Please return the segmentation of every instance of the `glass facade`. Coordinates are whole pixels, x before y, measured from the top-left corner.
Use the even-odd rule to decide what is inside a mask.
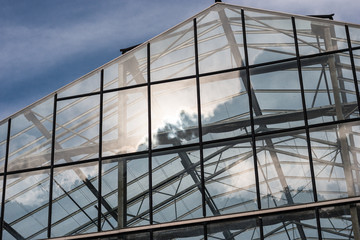
[[[197,15],[147,42],[6,119],[0,121],[0,197],[1,233],[2,239],[37,239],[64,237],[74,239],[360,239],[360,163],[360,102],[359,98],[360,58],[360,25],[247,8],[221,3],[217,3]]]

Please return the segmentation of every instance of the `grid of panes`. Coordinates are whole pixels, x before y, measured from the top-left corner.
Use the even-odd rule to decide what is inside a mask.
[[[0,123],[0,154],[3,239],[12,239],[57,237],[214,216],[359,196],[359,165],[358,161],[360,129],[358,79],[360,75],[360,28],[335,22],[244,8],[225,4],[217,4],[99,69],[87,75],[8,119]],[[241,230],[241,224],[226,230],[219,226],[208,225],[207,237],[216,239],[216,235],[230,236],[238,232],[256,238],[288,233],[303,236],[332,233],[336,237],[354,234],[351,227],[357,217],[357,207],[351,206],[343,212],[334,210],[334,214],[319,210],[283,219],[278,216],[264,218],[259,226],[257,219],[243,220],[255,223],[250,228]],[[154,231],[154,239],[161,238],[164,233]],[[203,229],[193,234],[202,239]],[[352,219],[342,223],[340,219]]]

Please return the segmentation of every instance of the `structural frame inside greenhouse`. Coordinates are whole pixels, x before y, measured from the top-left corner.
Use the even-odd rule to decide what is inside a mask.
[[[242,239],[360,239],[359,215],[360,205],[360,100],[359,96],[360,60],[360,25],[244,7],[221,3],[216,3],[193,17],[125,53],[119,57],[0,122],[0,163],[1,209],[0,238],[5,239]]]

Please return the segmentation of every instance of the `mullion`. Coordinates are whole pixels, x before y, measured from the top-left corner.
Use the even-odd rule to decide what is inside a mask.
[[[7,170],[9,153],[10,141],[11,122],[11,118],[9,118],[7,128],[7,135],[5,155],[4,171],[3,182],[2,197],[1,202],[1,206],[0,233],[0,239],[2,239],[3,232],[4,226],[4,222],[5,222],[4,218],[5,214],[4,215],[5,207],[5,200],[6,188]]]
[[[252,93],[251,88],[252,90],[250,75],[249,59],[246,33],[245,16],[244,9],[241,9],[242,28],[243,34],[244,52],[245,58],[246,76],[247,90],[249,105],[250,122],[251,126],[251,137],[253,156],[254,168],[256,187],[256,192],[258,209],[260,210],[262,209],[261,202],[260,189],[259,176],[257,164],[256,144],[255,135],[255,130],[254,121],[253,110]]]
[[[301,64],[299,48],[297,36],[297,33],[295,19],[293,16],[291,19],[292,20],[292,24],[294,37],[295,48],[296,52],[298,69],[298,75],[300,84],[302,101],[304,117],[307,147],[309,160],[310,170],[312,183],[314,202],[318,202],[317,192],[315,178],[314,168],[311,147],[310,134],[308,120],[307,112],[305,95]],[[319,239],[323,239],[321,237],[321,228],[320,223],[319,216],[317,213],[316,215],[317,231]]]
[[[54,172],[55,152],[55,141],[56,123],[57,103],[57,94],[54,95],[53,115],[52,135],[51,146],[51,157],[50,170],[49,189],[49,202],[48,217],[48,221],[47,238],[51,238],[52,210],[53,187],[54,177]]]

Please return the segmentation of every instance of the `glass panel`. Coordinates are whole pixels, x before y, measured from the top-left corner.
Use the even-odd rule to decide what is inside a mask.
[[[246,31],[249,60],[249,64],[256,64],[296,57],[295,46],[292,24],[290,17],[281,15],[277,15],[246,10],[245,15]]]
[[[8,130],[8,122],[3,122],[0,126],[0,173],[3,173],[4,169],[5,158],[6,154],[7,134]]]
[[[293,132],[269,136],[259,137],[256,142],[259,178],[260,184],[260,192],[262,203],[262,208],[270,208],[285,205],[290,205],[310,202],[314,201],[307,146],[306,135],[302,130],[297,132]]]
[[[106,156],[123,153],[127,153],[140,151],[148,149],[148,120],[147,97],[147,87],[141,87],[112,93],[104,94],[103,123],[103,156]]]
[[[349,28],[351,43],[352,48],[357,47],[359,47],[360,45],[360,28],[350,27]]]
[[[239,71],[235,72],[209,76],[201,78],[201,103],[202,107],[201,111],[202,115],[203,140],[211,140],[237,136],[251,134],[250,124],[248,95],[244,83],[246,84],[247,79],[244,75],[245,71],[241,72],[241,75]]]
[[[152,108],[151,112],[152,118],[152,140],[153,148],[163,147],[198,142],[198,126],[197,103],[195,79],[185,80],[155,85],[151,87],[151,94]]]
[[[227,9],[222,5],[218,5],[213,7],[203,15],[197,18],[198,39],[199,61],[199,67],[200,73],[210,72],[244,66],[244,57],[243,40],[241,18],[241,14],[240,10],[232,9]]]
[[[303,212],[299,212],[283,214],[283,213],[276,215],[271,216],[267,216],[263,218],[263,223],[264,239],[270,240],[289,239],[318,239],[317,225],[314,211],[305,211]]]
[[[59,98],[64,97],[76,95],[89,93],[93,92],[100,91],[100,71],[99,71],[92,73],[88,74],[73,82],[58,91],[58,96]]]
[[[307,55],[336,50],[348,48],[347,39],[344,25],[338,25],[334,24],[334,22],[327,20],[322,21],[317,18],[304,18],[296,17],[296,26],[300,55]]]
[[[274,130],[301,126],[305,125],[304,120],[303,109],[297,65],[295,61],[251,69],[251,82],[253,90],[252,103],[253,107],[255,130],[257,132],[264,132]]]
[[[204,149],[204,161],[205,183],[207,198],[206,197],[207,215],[209,216],[256,210],[258,209],[256,195],[256,186],[254,170],[254,164],[252,147],[248,140],[244,143],[235,143]]]
[[[322,56],[309,59],[305,59],[301,61],[306,103],[308,114],[309,123],[312,124],[352,118],[358,117],[357,101],[349,55],[346,51],[345,53],[334,54],[327,56]]]
[[[252,218],[250,219],[246,219],[235,221],[229,221],[225,222],[225,221],[219,223],[207,225],[207,230],[208,238],[206,239],[213,240],[226,240],[230,239],[237,240],[251,240],[260,239],[260,228],[257,223],[257,218]]]
[[[97,224],[98,208],[97,206],[98,202],[98,163],[91,163],[89,164],[85,164],[59,168],[54,169],[52,216],[51,220],[52,224],[51,237],[65,236],[97,231],[96,224]]]
[[[355,50],[357,51],[353,51],[353,56],[355,67],[356,73],[356,77],[359,90],[360,88],[360,50]],[[360,98],[359,96],[358,99]]]
[[[43,166],[50,164],[51,156],[52,120],[53,122],[53,97],[51,96],[30,109],[28,108],[24,109],[19,115],[12,119],[11,128],[10,146],[8,167],[8,171],[19,170]]]
[[[4,224],[10,226],[4,228],[9,230],[11,227],[14,231],[11,230],[4,234],[4,239],[9,239],[5,236],[16,239],[39,239],[47,232],[48,218],[49,186],[49,179],[50,171],[46,170],[47,171],[39,171],[13,175],[7,175],[6,194],[4,217]]]
[[[202,197],[200,189],[201,178],[200,167],[200,153],[198,149],[193,150],[178,150],[164,155],[158,154],[153,156],[152,161],[152,181],[154,222],[158,223],[202,217]]]
[[[203,226],[188,226],[190,227],[186,227],[175,229],[170,229],[161,231],[157,231],[153,233],[153,240],[162,240],[166,239],[179,240],[185,239],[190,240],[200,240],[204,239],[204,235]]]
[[[339,240],[344,239],[354,239],[354,231],[360,227],[354,228],[352,226],[359,226],[359,222],[358,213],[359,205],[347,205],[343,206],[339,206],[320,209],[319,214],[320,212],[320,217],[321,231],[323,239],[335,239]],[[359,232],[357,232],[357,236],[359,236]]]
[[[98,145],[99,135],[99,106],[100,100],[99,95],[87,97],[57,102],[57,115],[55,147],[55,161],[57,164],[67,162],[79,161],[98,157],[98,153],[99,149]]]
[[[104,88],[105,90],[122,87],[135,85],[139,84],[143,84],[147,82],[147,49],[146,45],[139,47],[132,51],[128,52],[120,57],[115,61],[109,65],[104,68]]]
[[[332,126],[328,126],[314,129],[310,129],[310,134],[315,176],[318,196],[318,200],[324,200],[356,196],[360,195],[360,163],[359,165],[360,149],[358,145],[360,138],[360,127],[357,123],[349,124],[351,123]]]
[[[103,230],[112,230],[132,226],[149,225],[149,178],[148,157],[145,156],[141,158],[124,158],[103,162],[102,194],[103,198],[108,204],[108,206],[103,205],[102,210],[103,217],[106,217],[106,225],[104,225]]]
[[[188,21],[190,22],[184,23],[152,40],[150,45],[151,51],[151,81],[156,81],[186,76],[195,75],[195,59],[194,36],[193,21]]]

